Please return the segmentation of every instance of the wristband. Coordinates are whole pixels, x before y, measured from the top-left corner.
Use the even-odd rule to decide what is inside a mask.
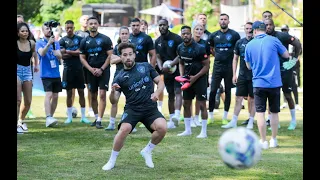
[[[100,70],[104,71],[105,70],[101,67],[100,66]]]

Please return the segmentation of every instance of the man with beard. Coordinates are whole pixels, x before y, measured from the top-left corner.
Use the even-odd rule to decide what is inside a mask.
[[[106,91],[108,90],[110,75],[110,59],[113,52],[113,47],[111,39],[107,36],[98,32],[99,23],[97,17],[91,17],[87,19],[88,29],[90,31],[90,35],[83,39],[82,40],[80,46],[80,59],[84,67],[89,71],[88,76],[89,83],[88,86],[91,93],[92,108],[95,114],[95,121],[90,125],[102,130],[101,122],[106,106]],[[98,92],[100,98],[98,106]]]
[[[239,114],[242,108],[242,104],[241,103],[245,97],[248,97],[248,104],[251,106],[248,108],[250,111],[250,116],[247,125],[248,130],[253,128],[254,116],[255,114],[254,99],[252,81],[252,71],[248,69],[244,60],[245,50],[247,44],[252,40],[253,36],[252,26],[252,22],[247,22],[244,27],[245,31],[246,37],[243,38],[237,41],[235,47],[234,51],[233,66],[233,82],[236,86],[236,102],[235,104],[233,116],[231,121],[227,124],[222,126],[222,128],[232,128],[237,127],[237,123]],[[238,61],[238,60],[240,56],[240,66],[238,78],[236,73]]]
[[[185,131],[177,135],[180,136],[188,136],[192,134],[191,129],[191,107],[192,101],[196,96],[196,99],[199,103],[201,112],[202,124],[201,131],[197,138],[207,138],[207,110],[206,106],[207,94],[207,74],[209,70],[209,62],[205,47],[195,42],[192,38],[191,27],[187,26],[181,26],[181,35],[183,42],[178,46],[177,51],[178,56],[179,60],[179,64],[180,76],[184,77],[188,77],[190,85],[188,88],[184,89],[183,96],[184,118],[185,127]],[[186,85],[184,84],[182,87]]]
[[[164,83],[154,68],[148,62],[135,63],[135,46],[130,43],[122,43],[118,46],[118,50],[121,54],[121,59],[124,67],[115,78],[112,84],[112,89],[110,95],[110,102],[117,101],[117,97],[123,92],[126,98],[126,103],[122,117],[118,127],[118,132],[114,139],[113,147],[109,161],[101,168],[104,170],[110,170],[114,168],[117,157],[124,144],[125,139],[131,132],[138,122],[143,123],[148,130],[152,133],[151,139],[145,148],[140,153],[145,160],[146,167],[155,168],[152,159],[152,151],[157,144],[161,142],[167,132],[166,121],[163,115],[159,111],[157,107],[157,102],[159,95],[164,89]],[[154,83],[157,84],[157,89],[154,93]]]
[[[59,42],[60,44],[63,61],[64,70],[63,71],[63,75],[62,88],[66,89],[67,93],[67,98],[66,102],[67,106],[67,119],[64,123],[68,124],[72,122],[73,99],[72,99],[74,91],[72,90],[77,89],[79,97],[79,103],[81,107],[81,118],[80,122],[83,123],[90,124],[91,122],[86,118],[85,113],[85,106],[84,87],[85,89],[84,83],[83,68],[79,58],[79,48],[82,37],[78,36],[74,34],[74,22],[71,20],[67,20],[65,23],[65,28],[67,35],[61,38]]]
[[[234,87],[232,82],[233,74],[232,65],[234,53],[233,52],[236,43],[240,38],[239,33],[233,30],[228,28],[229,20],[229,16],[225,13],[220,14],[219,24],[221,29],[214,32],[210,35],[208,40],[210,45],[212,48],[212,54],[215,56],[214,61],[211,84],[211,89],[209,97],[209,115],[208,124],[213,123],[214,118],[213,117],[213,111],[215,107],[215,99],[217,90],[220,86],[222,79],[224,79],[225,94],[224,109],[224,113],[222,119],[222,124],[224,125],[228,123],[227,117],[230,106],[231,100],[231,88]]]
[[[175,80],[175,76],[179,76],[179,68],[177,68],[175,72],[169,74],[169,69],[170,67],[178,64],[179,60],[177,57],[177,46],[183,42],[182,38],[178,35],[169,31],[169,25],[167,19],[162,19],[158,22],[159,30],[162,35],[155,40],[155,46],[157,58],[157,65],[164,74],[164,81],[168,95],[168,104],[169,112],[170,116],[168,124],[168,128],[174,128],[178,125],[177,123],[179,120],[182,103],[181,84]],[[169,66],[163,67],[163,63],[168,60],[172,60],[173,62]]]
[[[40,40],[36,42],[36,51],[38,55],[40,63],[40,67],[41,71],[40,77],[42,81],[45,93],[45,105],[46,123],[46,127],[52,127],[58,123],[57,119],[53,118],[57,105],[59,92],[62,92],[62,87],[59,69],[59,65],[62,58],[62,55],[60,51],[60,46],[58,41],[55,41],[55,37],[52,35],[52,31],[50,27],[45,24],[42,26],[42,30],[44,37]],[[54,47],[53,45],[54,42]]]
[[[264,22],[266,26],[266,32],[267,34],[278,38],[281,42],[286,48],[288,51],[288,47],[290,43],[295,49],[295,54],[293,54],[291,59],[287,58],[280,57],[280,65],[282,84],[283,84],[282,89],[284,95],[288,103],[289,109],[290,109],[291,119],[290,126],[289,124],[288,130],[294,130],[296,127],[296,119],[295,104],[291,95],[293,83],[293,68],[296,64],[301,50],[301,44],[299,40],[293,36],[289,35],[289,34],[274,30],[275,28],[274,23],[272,19],[265,19]]]

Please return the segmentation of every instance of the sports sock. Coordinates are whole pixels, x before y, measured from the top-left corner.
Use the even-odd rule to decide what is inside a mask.
[[[175,110],[175,115],[176,117],[180,117],[180,110]]]
[[[291,123],[296,123],[296,116],[295,107],[294,109],[290,109],[291,119]]]
[[[85,107],[81,107],[81,118],[85,118]]]
[[[119,151],[116,151],[112,150],[110,158],[111,161],[116,161],[118,154],[119,156]]]
[[[202,119],[202,124],[201,133],[205,133],[206,135],[207,131],[207,119]]]
[[[238,116],[234,115],[233,114],[233,119],[232,117],[231,123],[236,124],[237,124]]]
[[[224,111],[223,118],[221,119],[227,119],[228,113],[228,111]]]
[[[98,117],[97,120],[97,122],[101,122],[101,117]]]
[[[72,107],[67,107],[67,115],[68,119],[72,119]]]
[[[151,139],[143,150],[148,152],[152,152],[152,151],[156,145],[152,143],[151,144]]]

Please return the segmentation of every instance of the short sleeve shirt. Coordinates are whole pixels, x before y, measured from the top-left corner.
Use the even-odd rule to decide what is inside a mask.
[[[138,62],[148,62],[148,52],[151,50],[155,49],[153,41],[151,37],[143,32],[140,32],[140,33],[136,35],[130,34],[129,41],[130,42],[134,44],[136,48],[136,56],[135,61]]]
[[[59,40],[60,48],[63,49],[74,51],[80,48],[80,43],[82,39],[82,37],[75,35],[72,37],[64,36]],[[69,58],[65,58],[63,62],[64,68],[67,68],[78,69],[82,68],[82,64],[80,60],[79,56],[73,56]]]

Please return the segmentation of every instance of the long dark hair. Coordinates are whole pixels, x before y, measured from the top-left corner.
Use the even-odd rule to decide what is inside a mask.
[[[19,40],[20,36],[19,38],[18,34],[22,26],[23,28],[23,26],[27,27],[29,33],[27,39],[30,40],[31,38],[31,32],[29,27],[27,23],[23,22],[19,23],[17,25],[17,40]]]

